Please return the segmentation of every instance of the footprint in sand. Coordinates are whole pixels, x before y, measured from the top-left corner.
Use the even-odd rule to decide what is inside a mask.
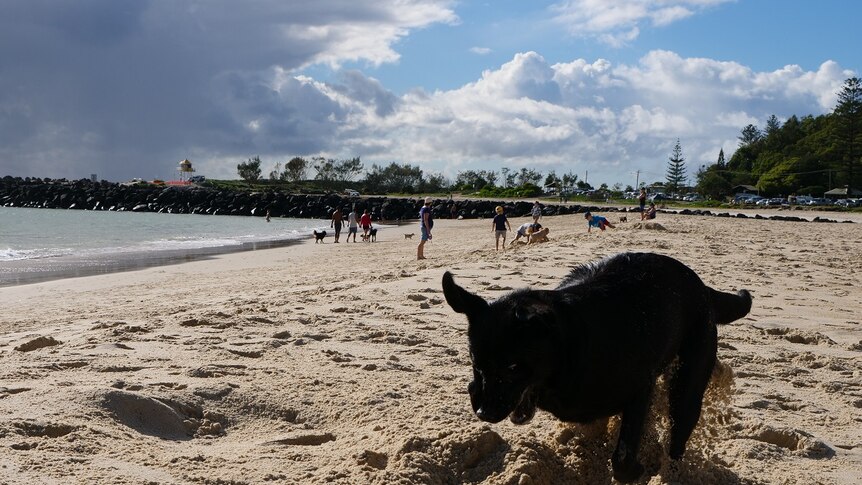
[[[752,429],[745,430],[736,437],[751,439],[770,444],[790,451],[798,455],[809,458],[826,458],[834,456],[835,452],[832,448],[822,441],[816,438],[812,435],[803,431],[795,429],[780,429],[765,425],[762,425]]]
[[[56,438],[65,436],[76,430],[76,426],[65,424],[35,421],[28,420],[11,423],[14,430],[17,434],[29,437],[39,437]]]
[[[305,446],[318,446],[336,439],[334,434],[327,432],[304,432],[270,441],[265,442],[264,445],[282,445]]]
[[[14,347],[14,350],[22,352],[28,352],[51,346],[61,345],[59,344],[63,343],[50,336],[41,336]]]

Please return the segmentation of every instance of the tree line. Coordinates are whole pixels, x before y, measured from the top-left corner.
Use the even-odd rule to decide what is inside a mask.
[[[311,182],[323,190],[340,190],[350,185],[368,193],[429,193],[451,191],[458,191],[474,193],[484,196],[500,196],[529,197],[542,194],[546,187],[562,188],[566,187],[593,188],[578,180],[578,176],[570,172],[559,177],[554,170],[544,174],[533,169],[523,168],[517,171],[504,167],[498,172],[490,170],[466,170],[458,173],[455,180],[451,181],[441,174],[423,171],[418,165],[394,163],[383,165],[374,164],[366,171],[360,157],[340,160],[317,157],[309,159],[297,156],[285,163],[277,162],[267,178],[263,178],[262,161],[258,155],[236,165],[239,177],[249,183],[270,182]],[[315,174],[313,178],[307,177],[312,168]]]
[[[857,76],[846,80],[838,96],[837,104],[831,113],[818,116],[791,116],[782,124],[774,114],[768,118],[763,129],[750,123],[741,130],[738,148],[729,161],[721,150],[715,163],[701,166],[696,175],[698,191],[715,199],[730,195],[732,187],[739,185],[754,185],[762,195],[771,196],[798,194],[821,195],[832,188],[847,187],[849,193],[860,188],[860,158],[862,154],[862,82]]]

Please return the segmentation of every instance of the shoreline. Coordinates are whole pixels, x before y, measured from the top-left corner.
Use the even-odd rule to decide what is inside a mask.
[[[87,256],[66,256],[25,260],[5,261],[0,272],[0,288],[32,284],[58,280],[133,271],[148,268],[173,265],[196,261],[212,259],[218,255],[287,247],[302,242],[300,237],[282,240],[247,242],[237,245],[153,251],[147,252],[132,252]]]
[[[303,237],[279,240],[248,242],[237,245],[142,252],[119,253],[81,257],[69,256],[24,260],[4,261],[0,270],[0,288],[32,284],[58,280],[133,271],[154,267],[168,266],[201,260],[208,260],[223,254],[281,248],[312,241],[310,234],[307,239]],[[794,211],[783,209],[742,209],[714,211],[711,215],[689,214],[679,214],[684,209],[676,208],[659,209],[661,216],[712,218],[737,218],[742,214],[745,218],[760,221],[768,221],[773,216],[793,216],[802,218],[806,223],[819,223],[814,220],[818,218],[834,224],[862,223],[862,213],[856,212],[841,213],[814,210]],[[379,228],[397,228],[413,224],[416,220],[388,220],[377,223]],[[612,214],[625,215],[633,213],[628,205],[615,206],[620,211]],[[547,217],[573,217],[572,215]],[[633,217],[632,223],[639,220]]]

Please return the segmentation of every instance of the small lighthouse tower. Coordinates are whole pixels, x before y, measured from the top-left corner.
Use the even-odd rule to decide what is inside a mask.
[[[180,174],[179,178],[181,182],[185,183],[189,183],[189,178],[191,173],[196,172],[192,166],[192,162],[187,159],[183,159],[179,164],[178,170]]]

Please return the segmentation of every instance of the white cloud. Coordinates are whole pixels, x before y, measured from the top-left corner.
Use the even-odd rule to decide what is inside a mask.
[[[482,55],[486,55],[491,53],[492,49],[485,47],[470,47],[469,51],[475,54]]]
[[[351,114],[339,130],[340,145],[334,148],[340,157],[361,154],[366,162],[399,160],[453,176],[460,170],[478,167],[495,170],[504,167],[537,166],[543,170],[590,172],[590,179],[616,183],[630,171],[639,169],[656,180],[662,179],[672,145],[679,137],[687,156],[691,175],[700,164],[714,162],[720,149],[730,158],[742,126],[751,123],[762,125],[770,113],[782,117],[829,112],[835,101],[835,94],[849,73],[829,61],[812,73],[795,67],[759,73],[736,63],[699,58],[683,58],[669,51],[654,51],[644,56],[637,65],[613,65],[604,59],[591,62],[582,59],[550,65],[536,52],[521,53],[495,70],[485,71],[478,80],[453,90],[432,92],[417,91],[401,96],[394,111],[383,118],[374,112],[374,105],[361,103],[352,97],[344,108]]]
[[[614,47],[621,47],[636,39],[644,26],[663,27],[682,19],[689,17],[709,7],[735,0],[569,0],[552,5],[550,9],[556,22],[564,25],[571,35],[579,37],[593,37]]]

